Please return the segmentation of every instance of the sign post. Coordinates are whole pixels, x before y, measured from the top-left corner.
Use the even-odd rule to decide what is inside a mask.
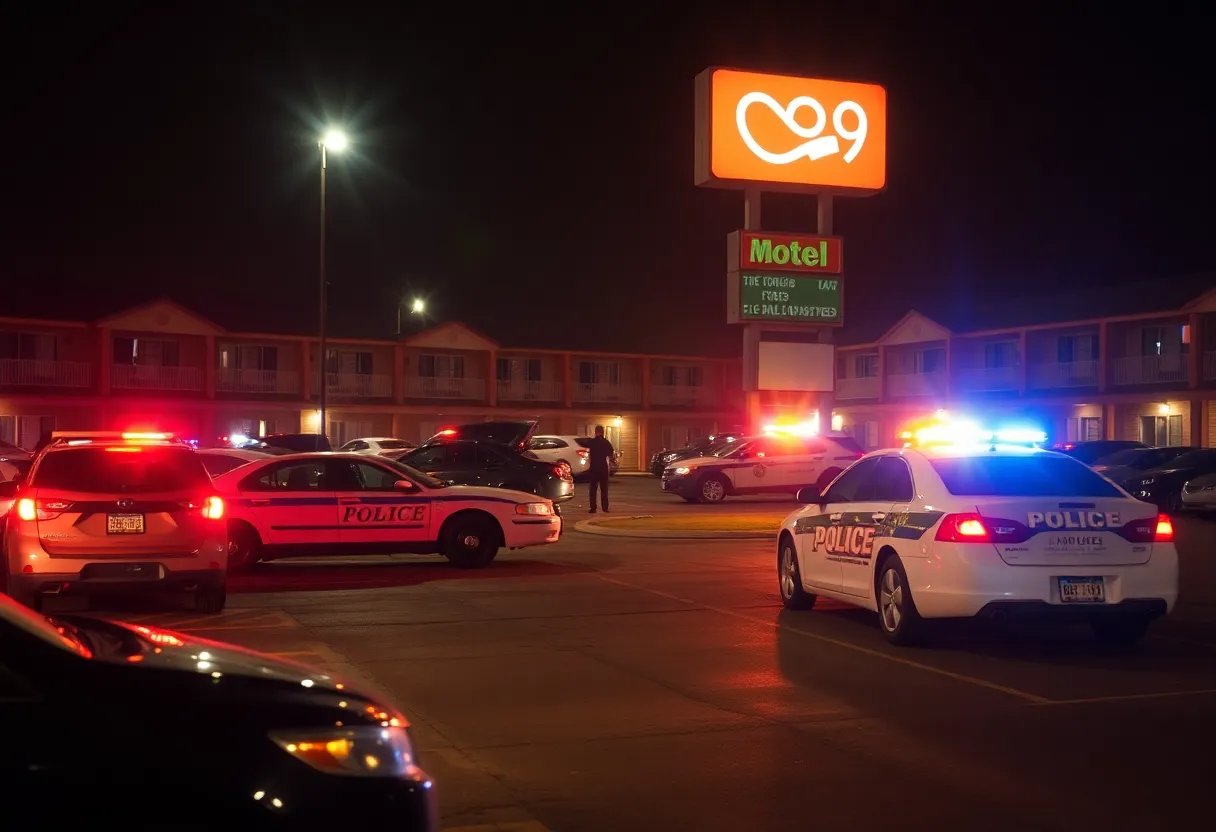
[[[749,425],[763,423],[763,391],[759,382],[760,343],[767,339],[831,344],[831,329],[844,324],[843,240],[833,237],[833,200],[836,195],[866,196],[884,189],[886,178],[886,92],[877,85],[709,68],[697,76],[695,87],[696,122],[695,181],[698,186],[744,190],[744,228],[728,237],[727,322],[743,324],[743,378]],[[818,213],[815,236],[762,231],[760,198],[763,190],[816,194]],[[816,394],[820,431],[830,430],[835,389],[804,389]]]

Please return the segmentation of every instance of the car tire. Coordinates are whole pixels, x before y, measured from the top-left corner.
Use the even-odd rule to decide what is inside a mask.
[[[725,499],[728,487],[725,478],[718,474],[711,474],[702,478],[697,487],[697,493],[699,502],[712,504],[721,502]]]
[[[1130,646],[1140,641],[1145,635],[1151,623],[1150,619],[1145,616],[1104,616],[1092,620],[1090,626],[1095,637],[1100,643],[1117,646]]]
[[[500,547],[501,531],[496,521],[487,515],[472,513],[464,516],[458,515],[447,523],[443,533],[443,554],[454,567],[465,569],[485,568],[494,560]]]
[[[244,522],[236,521],[229,524],[228,543],[229,559],[228,568],[231,573],[247,572],[252,570],[260,560],[262,552],[262,542],[256,530]]]
[[[784,607],[791,610],[807,610],[812,609],[817,599],[816,595],[806,592],[802,584],[794,540],[789,534],[783,534],[780,539],[778,550],[778,567],[779,589]]]
[[[880,627],[884,636],[891,644],[899,646],[911,646],[918,643],[922,634],[923,622],[915,606],[905,570],[897,554],[891,555],[881,564],[876,584],[876,597]]]
[[[198,613],[210,615],[222,612],[226,605],[226,586],[222,584],[217,587],[199,587],[194,593],[194,608]]]

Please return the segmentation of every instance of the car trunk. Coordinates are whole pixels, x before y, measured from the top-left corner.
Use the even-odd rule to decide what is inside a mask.
[[[147,555],[185,556],[195,553],[203,543],[209,531],[214,533],[215,523],[202,516],[202,495],[195,499],[185,498],[176,493],[155,493],[135,495],[118,500],[98,500],[95,495],[58,492],[54,497],[38,500],[38,534],[43,549],[52,557],[74,557],[79,556],[124,558]]]
[[[1123,498],[1057,498],[1031,497],[986,500],[976,508],[1001,559],[1011,565],[1084,567],[1142,564],[1151,558],[1157,523],[1157,508],[1151,504],[1133,502]]]

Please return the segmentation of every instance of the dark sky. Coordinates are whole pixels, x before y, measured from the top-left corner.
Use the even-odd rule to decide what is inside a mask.
[[[425,12],[339,2],[284,14],[281,4],[180,4],[187,12],[119,4],[6,19],[3,291],[0,310],[86,317],[161,294],[176,297],[233,328],[315,330],[319,132],[327,122],[346,126],[356,151],[330,163],[329,258],[334,328],[368,335],[392,332],[397,297],[427,294],[437,319],[462,319],[509,343],[653,348],[738,339],[725,325],[724,237],[742,221],[741,195],[692,186],[693,77],[712,64],[882,83],[889,95],[888,188],[877,197],[837,200],[836,230],[846,240],[849,318],[899,313],[925,293],[982,309],[1000,298],[1128,280],[1203,271],[1209,266],[1214,178],[1211,50],[1202,12],[1150,15],[1169,3],[1105,13],[1108,4],[1001,5],[1003,13],[966,11],[982,4],[856,3],[772,4],[598,5],[565,16],[523,11],[529,4],[428,4]],[[769,196],[763,208],[768,229],[814,230],[814,198]]]

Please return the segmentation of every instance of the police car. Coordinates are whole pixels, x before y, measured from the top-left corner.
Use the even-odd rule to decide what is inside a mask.
[[[821,493],[809,488],[798,494],[805,506],[786,518],[779,533],[777,565],[780,593],[786,608],[809,609],[820,595],[878,612],[882,633],[895,645],[913,644],[922,633],[924,619],[982,616],[999,619],[1023,614],[1088,622],[1099,640],[1130,644],[1143,636],[1151,621],[1173,608],[1178,594],[1178,562],[1171,519],[1068,456],[1038,448],[984,443],[975,445],[910,448],[872,452],[848,468]]]
[[[501,547],[514,549],[557,542],[562,532],[562,520],[551,501],[530,494],[498,488],[449,485],[411,467],[383,457],[349,453],[316,452],[273,457],[251,462],[213,480],[229,507],[229,569],[247,569],[260,560],[315,554],[376,554],[391,553],[442,554],[456,567],[474,568],[488,566]]]
[[[843,435],[803,436],[776,431],[762,435],[743,437],[709,455],[679,461],[667,466],[662,473],[662,487],[665,492],[677,494],[690,502],[717,503],[730,496],[771,493],[795,494],[803,487],[810,485],[825,486],[848,465],[863,455],[861,447],[851,438]]]

